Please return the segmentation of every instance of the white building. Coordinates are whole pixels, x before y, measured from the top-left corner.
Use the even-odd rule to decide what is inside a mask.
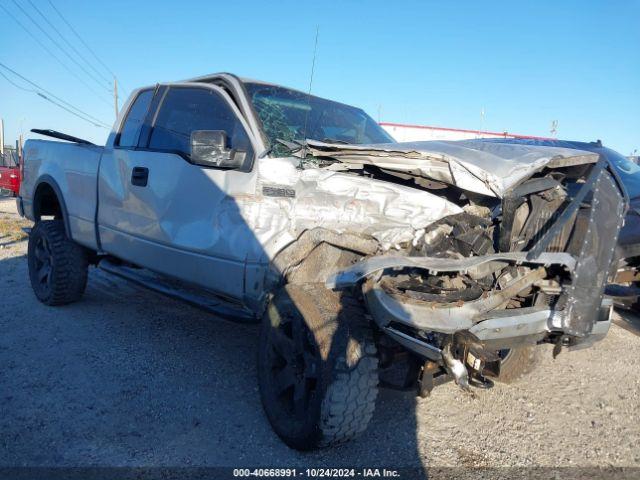
[[[544,139],[544,137],[538,137],[525,135],[513,134],[506,132],[493,132],[478,130],[473,130],[428,126],[381,122],[380,125],[396,140],[400,142],[438,140],[460,140],[482,138],[514,138],[537,139]]]

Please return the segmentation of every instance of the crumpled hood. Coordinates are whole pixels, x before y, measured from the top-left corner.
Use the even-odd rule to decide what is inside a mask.
[[[270,158],[259,161],[258,197],[234,198],[233,202],[240,207],[245,224],[252,225],[252,230],[268,254],[272,254],[307,230],[322,228],[340,233],[345,232],[363,234],[375,238],[385,250],[397,247],[402,243],[414,241],[422,235],[427,226],[447,216],[460,213],[464,210],[459,206],[436,194],[414,188],[355,175],[318,168],[299,169],[297,158]]]
[[[597,153],[569,148],[532,145],[504,144],[484,141],[480,139],[460,141],[432,141],[361,145],[330,144],[311,140],[307,141],[307,152],[316,157],[328,157],[341,161],[327,168],[332,169],[358,168],[364,164],[371,164],[383,169],[431,179],[453,185],[465,190],[500,198],[509,190],[545,167],[554,168],[596,162],[598,158]]]

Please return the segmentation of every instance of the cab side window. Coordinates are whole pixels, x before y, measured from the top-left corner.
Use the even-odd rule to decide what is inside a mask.
[[[188,159],[190,158],[190,139],[192,131],[201,130],[220,130],[226,132],[227,148],[241,150],[247,153],[248,159],[252,156],[253,152],[250,140],[242,124],[227,102],[217,92],[210,89],[199,88],[174,87],[169,89],[161,106],[152,130],[148,148],[154,150],[176,153]]]
[[[153,90],[146,90],[140,93],[130,108],[117,140],[116,145],[123,147],[133,147],[137,146],[140,133],[146,116],[151,102],[153,98]]]

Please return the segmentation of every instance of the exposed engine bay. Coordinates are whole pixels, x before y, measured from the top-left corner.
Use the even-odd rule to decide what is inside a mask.
[[[471,383],[486,385],[500,373],[501,354],[520,346],[548,342],[556,345],[555,354],[563,347],[576,348],[602,338],[609,325],[610,305],[603,301],[604,284],[610,268],[616,236],[622,222],[624,203],[616,180],[607,169],[605,159],[575,150],[572,157],[557,157],[540,164],[535,173],[526,179],[517,160],[509,161],[510,172],[494,178],[489,174],[479,175],[470,163],[448,161],[449,171],[453,162],[467,172],[447,175],[444,166],[431,163],[431,168],[398,165],[405,154],[413,160],[420,155],[385,151],[382,164],[364,147],[332,147],[310,143],[311,157],[304,157],[303,166],[339,171],[408,186],[433,193],[461,207],[461,212],[445,216],[429,225],[411,240],[396,247],[396,251],[363,260],[329,279],[328,284],[334,288],[361,288],[369,311],[381,331],[390,351],[399,346],[416,354],[425,365],[407,364],[410,370],[417,370],[426,392],[436,376],[446,372],[465,388]]]

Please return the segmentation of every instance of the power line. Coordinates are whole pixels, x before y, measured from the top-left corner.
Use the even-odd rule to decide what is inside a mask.
[[[69,28],[84,46],[104,69],[114,77],[118,76],[102,61],[88,44],[84,40],[67,19],[63,15],[52,2],[51,0],[48,0],[48,2],[52,8]]]
[[[80,115],[60,104],[49,98],[45,95],[39,92],[36,92],[37,95],[46,100],[68,112],[77,117],[90,123],[99,128],[104,128],[108,129],[109,127],[105,125],[99,124]]]
[[[2,72],[0,72],[0,76],[4,77],[7,81],[15,87],[19,89],[30,93],[34,93],[39,96],[45,100],[50,102],[77,117],[88,122],[97,127],[102,128],[106,128],[106,127],[91,120],[71,110],[49,98],[45,95],[32,89],[25,88],[12,81],[11,79]]]
[[[15,87],[26,92],[33,93],[37,93],[35,90],[26,88],[19,85],[13,81],[7,76],[2,72],[0,70],[0,76],[4,77],[7,81]]]
[[[50,27],[73,51],[79,57],[99,76],[106,82],[110,83],[110,79],[94,67],[75,47],[72,43],[68,41],[66,37],[62,35],[56,27],[42,12],[32,1],[33,0],[28,0],[29,3]]]
[[[16,0],[12,0],[16,7],[39,29],[57,48],[57,49],[63,53],[74,63],[90,78],[98,85],[108,91],[109,89],[105,87],[101,81],[95,76],[90,72],[67,51],[61,44],[57,41],[42,27],[40,23],[35,20]]]
[[[1,75],[10,83],[21,90],[33,93],[80,118],[101,128],[110,128],[108,124],[89,114],[78,108],[66,101],[38,85],[9,67],[0,62],[0,66],[32,86],[37,90],[25,88],[17,84],[7,77],[4,73],[0,72]]]
[[[34,87],[39,90],[45,93],[49,96],[64,104],[91,119],[107,127],[109,126],[106,123],[95,117],[89,114],[78,108],[49,91],[38,85],[34,82],[25,77],[1,62],[0,61],[0,66]],[[39,93],[34,90],[29,90],[19,86],[17,87],[21,89],[26,91],[30,91],[34,93]],[[18,86],[14,83],[9,80],[13,85]]]
[[[24,30],[50,55],[55,59],[71,74],[79,81],[85,85],[90,91],[96,95],[98,99],[111,106],[111,103],[106,101],[102,96],[87,83],[72,70],[56,55],[44,44],[19,20],[3,5],[0,2],[0,7]]]

